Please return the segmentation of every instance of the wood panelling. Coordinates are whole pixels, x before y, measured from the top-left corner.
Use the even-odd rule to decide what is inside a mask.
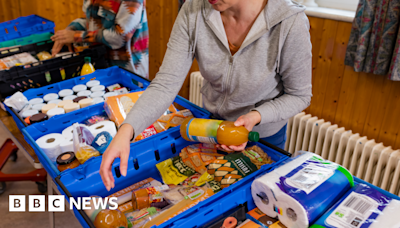
[[[313,17],[309,17],[311,27],[310,31],[313,48],[313,96],[310,107],[306,109],[306,112],[331,122],[354,132],[383,143],[387,146],[391,146],[396,149],[400,149],[400,139],[399,135],[400,125],[400,82],[391,81],[385,76],[354,72],[351,66],[344,66],[344,61],[347,44],[351,30],[351,23],[341,22]]]

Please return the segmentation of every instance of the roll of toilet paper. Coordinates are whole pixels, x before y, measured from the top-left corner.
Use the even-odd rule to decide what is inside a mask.
[[[61,135],[62,134],[65,139],[72,139],[73,137],[73,126],[71,126],[66,128],[62,131]],[[87,126],[83,124],[79,124],[79,126],[87,127]]]
[[[273,217],[278,217],[282,224],[288,227],[295,228],[307,228],[313,223],[342,196],[354,185],[353,178],[349,171],[342,167],[334,163],[324,160],[320,157],[312,153],[306,153],[291,159],[273,171],[258,178],[253,182],[251,188],[252,196],[257,207],[268,216]]]
[[[311,228],[340,228],[357,227],[369,228],[400,227],[400,221],[398,217],[400,209],[400,201],[397,200],[378,191],[365,184],[358,184],[345,194],[332,208],[319,218]]]
[[[53,104],[47,104],[43,106],[41,110],[42,112],[42,113],[46,114],[48,111],[57,107],[57,104],[51,103]]]
[[[70,139],[66,139],[62,142],[61,142],[60,146],[61,150],[63,153],[66,152],[74,152],[73,144],[73,140],[72,138]]]
[[[116,135],[117,131],[116,127],[114,123],[115,122],[109,121],[101,121],[103,122],[99,122],[90,126],[89,128],[95,138],[100,132],[106,131],[107,132],[113,137]]]
[[[88,88],[92,88],[92,87],[100,85],[100,81],[96,80],[90,80],[92,81],[88,81],[86,84],[86,85]]]
[[[56,162],[56,159],[62,152],[60,145],[65,139],[62,134],[54,133],[43,136],[36,140],[36,142],[38,145],[48,157],[52,162]]]

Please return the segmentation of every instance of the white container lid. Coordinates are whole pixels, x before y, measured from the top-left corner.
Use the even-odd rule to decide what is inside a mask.
[[[95,91],[97,92],[93,92],[90,96],[92,98],[98,97],[102,97],[105,93],[105,91]]]
[[[91,88],[92,93],[93,92],[100,91],[104,91],[105,90],[105,86],[103,85],[97,85],[99,86],[95,86]]]
[[[22,117],[25,118],[26,118],[33,115],[37,114],[40,112],[37,110],[27,110],[26,112],[25,110],[22,114]]]
[[[65,110],[62,108],[55,108],[51,109],[46,113],[48,116],[50,118],[56,115],[58,115],[65,114]]]
[[[73,91],[70,89],[64,89],[60,91],[59,91],[58,95],[61,97],[65,97],[71,95],[73,95]]]
[[[67,96],[62,99],[64,100],[72,100],[76,98],[78,96],[74,95],[69,95],[71,96]]]
[[[34,98],[30,100],[29,99],[29,104],[33,104],[31,105],[43,103],[45,101],[41,98]]]
[[[71,89],[76,93],[77,93],[81,91],[85,91],[87,88],[87,86],[82,84],[80,84],[75,86]]]
[[[100,85],[100,81],[96,80],[90,80],[92,81],[88,81],[86,84],[86,86],[90,88]]]
[[[115,96],[120,95],[118,93],[114,92],[109,92],[107,93],[103,96],[104,98],[112,96]]]
[[[51,103],[57,104],[63,100],[57,99],[53,100],[52,100],[46,103],[51,104],[53,104]]]
[[[49,101],[54,100],[59,98],[58,94],[54,93],[50,93],[48,94],[43,97],[44,101],[48,102]]]
[[[81,92],[77,93],[78,98],[80,96],[84,96],[88,97],[93,93],[91,91],[87,90],[83,91],[79,91]]]
[[[41,104],[36,104],[32,106],[33,111],[34,110],[41,111],[43,106],[47,105],[44,103],[39,103]]]
[[[102,97],[95,97],[94,99],[93,97],[94,104],[96,104],[104,102],[104,98]]]

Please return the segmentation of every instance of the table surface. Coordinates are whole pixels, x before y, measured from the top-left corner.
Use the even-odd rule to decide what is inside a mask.
[[[0,119],[8,129],[19,142],[30,155],[33,158],[35,163],[39,163],[39,161],[32,147],[26,142],[24,137],[22,133],[18,128],[16,124],[13,119],[7,112],[0,108]]]

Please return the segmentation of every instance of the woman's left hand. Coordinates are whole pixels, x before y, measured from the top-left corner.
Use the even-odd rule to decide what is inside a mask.
[[[58,42],[64,44],[74,43],[74,39],[75,31],[69,29],[65,29],[63,30],[57,31],[54,36],[51,37],[51,38],[54,42]]]
[[[253,127],[261,121],[261,116],[259,112],[257,111],[252,111],[248,113],[239,117],[235,122],[235,126],[244,126],[248,131],[252,131]],[[247,142],[241,145],[237,146],[231,146],[221,145],[217,145],[217,148],[227,151],[240,151],[244,150],[247,144]]]

